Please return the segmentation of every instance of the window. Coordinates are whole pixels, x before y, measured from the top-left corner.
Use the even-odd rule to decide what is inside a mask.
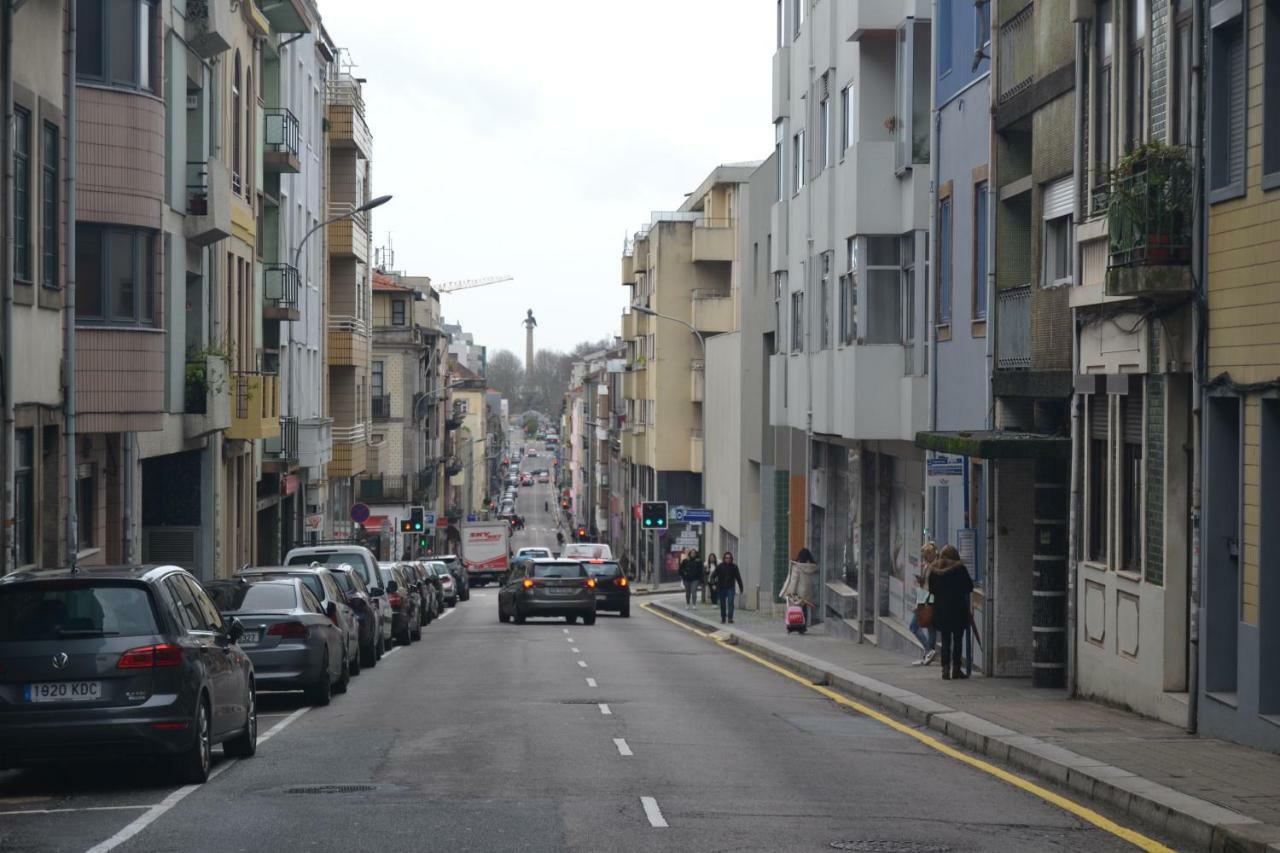
[[[241,120],[242,101],[241,84],[241,78],[242,74],[240,53],[237,49],[235,54],[232,83],[232,114],[231,118],[232,148],[232,190],[236,195],[240,195],[242,189],[241,166],[242,133]]]
[[[29,428],[15,430],[14,513],[14,532],[16,553],[16,566],[34,564],[34,493],[33,470],[33,449],[34,431]]]
[[[819,136],[818,144],[819,158],[818,171],[822,171],[831,165],[830,148],[830,102],[828,97],[823,97],[820,102],[819,111]]]
[[[97,495],[94,465],[90,463],[79,466],[76,495],[77,511],[77,533],[78,547],[80,551],[96,547],[96,521],[95,512]]]
[[[59,225],[59,200],[60,145],[59,130],[54,124],[46,123],[42,126],[41,145],[41,221],[40,225],[41,243],[41,281],[46,287],[56,288],[60,286],[59,263],[60,252]]]
[[[953,64],[953,55],[952,36],[953,32],[952,13],[953,3],[946,0],[941,0],[937,5],[937,70],[939,77],[947,76],[951,71]]]
[[[1208,128],[1210,201],[1214,202],[1243,195],[1246,158],[1247,62],[1244,4],[1240,3],[1234,15],[1225,14],[1217,21],[1212,11],[1209,17],[1212,28],[1209,47]],[[1225,9],[1233,5],[1227,0],[1215,0],[1211,9]]]
[[[1145,73],[1145,45],[1149,14],[1146,0],[1128,0],[1128,14],[1126,24],[1129,37],[1129,49],[1127,57],[1126,78],[1127,96],[1125,100],[1126,118],[1126,150],[1131,150],[1141,144],[1146,138],[1145,112],[1146,96]]]
[[[930,25],[927,21],[911,20],[898,29],[896,88],[897,115],[891,120],[897,141],[897,167],[904,169],[916,164],[929,163],[932,70],[931,58]]]
[[[1072,248],[1073,238],[1072,217],[1070,215],[1045,220],[1044,229],[1042,286],[1048,287],[1065,284],[1070,284],[1072,276]]]
[[[149,0],[78,0],[77,76],[83,78],[116,86],[147,90],[152,90],[152,52],[154,48],[152,33],[153,3]]]
[[[391,303],[391,322],[393,326],[402,326],[406,325],[406,300],[395,299]]]
[[[131,229],[109,228],[92,225],[77,225],[76,276],[77,318],[84,320],[97,320],[115,323],[150,323],[154,321],[155,262],[154,258],[156,239],[154,232]]]
[[[982,181],[974,185],[973,228],[973,282],[972,291],[973,295],[972,318],[977,319],[985,319],[987,315],[988,264],[987,247],[989,193],[987,181]]]
[[[1189,9],[1183,10],[1187,5],[1185,0],[1178,4],[1172,47],[1172,65],[1170,107],[1170,135],[1172,144],[1190,145],[1192,121],[1190,100],[1191,88],[1192,23]]]
[[[831,303],[830,285],[832,261],[832,252],[824,252],[821,257],[821,276],[819,286],[819,294],[820,304],[818,312],[820,338],[819,343],[819,349],[824,350],[829,349],[831,345],[831,338],[830,307]]]
[[[798,353],[804,351],[804,294],[802,290],[791,294],[791,353]]]
[[[974,4],[975,10],[975,53],[982,51],[991,43],[991,0],[975,0]]]
[[[1086,546],[1087,559],[1093,562],[1106,563],[1108,559],[1108,525],[1107,498],[1110,493],[1108,486],[1109,470],[1108,446],[1109,420],[1109,399],[1106,395],[1096,394],[1088,397],[1088,424],[1089,438],[1086,449],[1087,459],[1086,511],[1087,515]]]
[[[841,130],[841,152],[845,151],[852,145],[856,135],[855,96],[852,83],[841,90],[842,125]]]
[[[952,247],[953,233],[951,188],[949,181],[942,190],[947,194],[938,202],[937,223],[937,235],[938,251],[936,281],[936,321],[940,324],[949,324],[952,318],[953,285],[952,276]]]
[[[371,365],[371,393],[376,398],[381,397],[384,392],[384,361],[373,361]]]
[[[1111,0],[1102,0],[1098,6],[1095,27],[1095,49],[1098,59],[1095,88],[1093,124],[1095,128],[1095,161],[1096,171],[1095,184],[1102,184],[1109,180],[1111,164],[1111,146],[1112,62],[1114,33]]]
[[[804,21],[805,5],[809,0],[792,0],[793,37],[798,37]]]
[[[844,345],[852,345],[856,339],[857,331],[857,238],[850,237],[846,239],[846,273],[840,277],[839,288],[840,342]]]
[[[785,12],[783,0],[776,0],[776,47],[781,48],[785,46]]]
[[[1143,397],[1140,392],[1123,398],[1123,432],[1121,449],[1120,470],[1120,567],[1127,571],[1141,572],[1142,514],[1142,483]]]
[[[915,285],[916,279],[914,266],[915,256],[915,234],[909,233],[900,237],[901,275],[901,342],[909,347],[915,343]],[[925,282],[927,287],[928,278]]]
[[[1262,71],[1263,85],[1263,176],[1262,185],[1264,189],[1280,187],[1280,81],[1280,46],[1280,0],[1268,0],[1265,6]]]
[[[805,133],[803,129],[793,137],[792,174],[792,181],[793,193],[799,193],[804,186],[805,176]]]
[[[31,113],[22,107],[15,107],[14,167],[14,211],[13,215],[14,245],[13,254],[15,279],[26,282],[31,281],[31,260],[30,256],[31,242],[31,185],[30,162],[31,145],[30,141]]]
[[[863,334],[867,344],[899,344],[902,339],[902,272],[899,253],[899,238],[895,236],[867,236],[866,241],[866,328]]]
[[[786,347],[784,340],[785,327],[783,313],[783,299],[788,289],[788,275],[786,271],[780,271],[773,274],[775,314],[774,323],[776,341],[775,348],[775,354],[784,351]]]
[[[782,201],[785,193],[785,152],[784,148],[785,136],[784,120],[780,119],[775,122],[775,144],[774,155],[775,161],[776,201]]]

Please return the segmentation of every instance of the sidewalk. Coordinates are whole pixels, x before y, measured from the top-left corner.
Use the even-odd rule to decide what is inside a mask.
[[[780,618],[756,611],[737,611],[734,625],[720,625],[718,612],[709,605],[686,611],[682,598],[653,599],[650,606],[689,625],[731,634],[738,646],[851,696],[949,736],[971,750],[1011,764],[1092,799],[1104,802],[1201,849],[1280,853],[1280,756],[1219,740],[1190,735],[1178,728],[1086,701],[1068,699],[1063,691],[1032,688],[1028,680],[974,677],[964,681],[942,681],[938,661],[930,666],[912,666],[909,657],[825,635],[818,627],[806,635],[787,635]]]

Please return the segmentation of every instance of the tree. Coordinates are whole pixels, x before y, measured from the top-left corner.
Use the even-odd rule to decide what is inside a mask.
[[[504,349],[499,351],[488,360],[486,377],[489,385],[514,404],[520,397],[524,380],[524,369],[520,360],[512,351]]]

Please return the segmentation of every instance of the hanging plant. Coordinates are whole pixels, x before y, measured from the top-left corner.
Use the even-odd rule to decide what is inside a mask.
[[[1122,158],[1111,174],[1111,183],[1107,206],[1109,246],[1113,266],[1140,263],[1150,265],[1189,264],[1190,231],[1192,218],[1192,172],[1186,149],[1153,141],[1137,147]]]

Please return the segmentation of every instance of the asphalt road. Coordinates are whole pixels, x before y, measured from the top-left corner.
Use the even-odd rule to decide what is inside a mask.
[[[425,630],[423,641],[395,651],[326,708],[310,710],[292,693],[263,697],[262,743],[255,759],[218,762],[214,779],[202,787],[177,788],[154,781],[145,769],[122,767],[51,773],[0,773],[0,851],[185,851],[581,851],[830,850],[836,842],[878,842],[844,849],[991,851],[1132,849],[1128,844],[1057,808],[869,719],[847,712],[809,690],[636,607],[630,620],[605,615],[592,627],[536,619],[522,626],[498,624],[495,591],[490,586]],[[520,491],[537,500],[515,545],[555,542],[541,513],[546,485]]]

